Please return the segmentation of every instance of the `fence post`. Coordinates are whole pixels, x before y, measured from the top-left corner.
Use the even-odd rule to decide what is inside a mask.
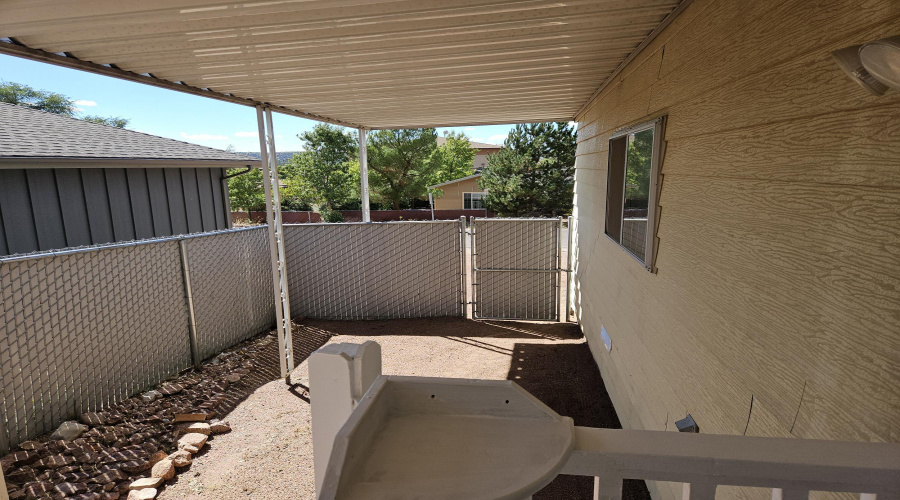
[[[9,500],[8,492],[6,486],[5,480],[1,467],[0,470],[0,500]]]
[[[461,315],[463,318],[467,318],[468,296],[466,277],[467,272],[466,265],[466,255],[467,251],[466,246],[466,216],[460,216],[459,221],[460,247],[460,268],[461,304]]]
[[[186,240],[182,238],[178,240],[180,252],[184,291],[189,315],[189,333],[192,363],[195,368],[199,368],[201,362],[197,334],[196,319],[194,306],[190,272],[189,258]]]

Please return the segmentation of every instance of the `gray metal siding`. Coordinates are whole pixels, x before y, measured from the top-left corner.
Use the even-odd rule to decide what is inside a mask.
[[[90,229],[91,242],[95,244],[109,243],[115,241],[113,229],[112,215],[110,209],[109,197],[103,169],[80,169]]]
[[[38,250],[38,242],[35,230],[34,214],[31,209],[30,197],[25,170],[0,170],[0,201],[8,249],[9,253],[24,253]]]
[[[67,246],[82,246],[92,244],[91,232],[82,180],[81,171],[74,169],[55,169],[59,200],[62,207],[75,207],[84,209],[68,210],[63,210],[62,214]]]
[[[227,192],[221,181],[225,169],[155,168],[120,168],[112,169],[90,168],[41,168],[37,169],[0,169],[0,255],[5,255],[130,240],[227,229],[229,214],[225,213]]]

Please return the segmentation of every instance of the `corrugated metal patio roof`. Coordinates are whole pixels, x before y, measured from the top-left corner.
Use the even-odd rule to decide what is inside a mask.
[[[0,35],[11,43],[0,43],[0,51],[245,104],[269,103],[275,111],[351,126],[390,128],[569,120],[635,51],[681,10],[678,0],[454,0],[295,0],[252,2],[225,2],[221,0],[127,0],[112,2],[97,0],[5,0]]]

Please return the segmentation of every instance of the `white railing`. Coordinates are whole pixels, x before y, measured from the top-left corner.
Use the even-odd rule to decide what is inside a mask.
[[[772,500],[796,500],[807,498],[810,490],[859,493],[862,500],[884,500],[900,498],[900,444],[810,440],[574,427],[569,453],[555,473],[595,477],[595,500],[621,500],[623,478],[684,483],[683,500],[706,500],[715,498],[717,485],[772,488]],[[372,392],[384,389],[386,376],[381,375],[381,351],[377,343],[367,342],[361,345],[339,344],[328,346],[313,354],[309,361],[316,485],[319,499],[343,498],[335,485],[340,477],[343,457],[331,457],[336,435],[344,444],[364,423],[364,406],[372,407]],[[437,380],[413,377],[399,377],[397,383]],[[366,401],[360,408],[363,413],[357,414],[354,409],[365,397]],[[323,490],[327,469],[329,478]]]

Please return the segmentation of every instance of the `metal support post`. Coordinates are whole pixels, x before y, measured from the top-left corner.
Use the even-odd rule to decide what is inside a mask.
[[[574,282],[573,254],[574,250],[574,217],[569,215],[568,220],[567,258],[567,276],[565,317],[567,322],[570,320],[570,312],[572,308],[572,304],[571,299]]]
[[[291,323],[286,263],[284,248],[284,235],[282,221],[273,123],[270,109],[258,105],[257,112],[261,159],[263,166],[263,183],[265,192],[270,253],[272,267],[276,317],[276,331],[278,339],[281,376],[287,380],[294,367],[292,352]]]
[[[196,319],[193,298],[187,242],[181,238],[178,243],[179,245],[183,275],[183,283],[186,301],[189,317],[189,325],[190,345],[192,361],[194,367],[199,369],[201,361],[197,333]]]
[[[362,219],[363,222],[371,222],[370,217],[368,172],[367,153],[367,131],[363,128],[359,128],[359,150],[360,172],[361,191]]]
[[[557,253],[557,285],[555,290],[557,307],[556,308],[556,320],[560,322],[566,321],[560,313],[560,310],[561,282],[563,274],[562,261],[562,241],[563,217],[559,216],[558,219],[558,223],[556,235]]]

